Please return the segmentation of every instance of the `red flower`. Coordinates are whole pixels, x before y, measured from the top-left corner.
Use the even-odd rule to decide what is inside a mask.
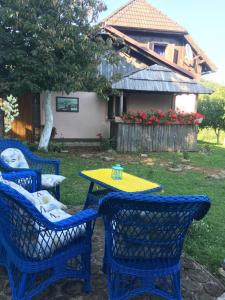
[[[148,119],[151,121],[155,121],[156,119],[157,118],[153,115]]]
[[[143,120],[146,120],[147,116],[147,113],[144,112],[143,111],[140,115]]]
[[[171,117],[172,120],[176,120],[177,119],[177,115],[176,114],[172,114]]]

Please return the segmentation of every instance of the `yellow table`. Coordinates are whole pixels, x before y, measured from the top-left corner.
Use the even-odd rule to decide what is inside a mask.
[[[152,182],[124,172],[123,171],[123,176],[122,180],[112,180],[111,175],[112,170],[108,168],[106,169],[89,170],[85,170],[80,172],[80,176],[90,181],[90,184],[86,201],[85,208],[89,206],[94,203],[98,205],[99,203],[99,199],[106,194],[111,191],[119,191],[135,193],[140,192],[146,193],[147,192],[154,192],[162,190],[162,186],[158,184]],[[94,184],[100,185],[106,189],[97,192],[93,192]]]

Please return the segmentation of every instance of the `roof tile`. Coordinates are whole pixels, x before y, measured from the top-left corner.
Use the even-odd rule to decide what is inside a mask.
[[[150,30],[154,30],[178,32],[184,33],[187,32],[184,28],[157,9],[148,3],[144,0],[131,0],[125,5],[119,9],[111,15],[106,19],[102,22],[107,25],[122,27],[136,28]]]
[[[113,83],[112,87],[113,89],[135,91],[156,92],[160,92],[198,94],[211,94],[213,91],[210,89],[205,87],[193,80],[179,74],[165,67],[155,64],[155,65],[147,67],[141,70],[136,71],[124,77],[118,81]]]

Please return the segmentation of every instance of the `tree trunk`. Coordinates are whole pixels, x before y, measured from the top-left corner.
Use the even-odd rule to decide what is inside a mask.
[[[53,126],[53,115],[51,105],[51,91],[50,93],[49,91],[45,93],[44,102],[45,123],[45,124],[42,132],[38,148],[41,150],[48,151],[48,147],[51,136],[51,134]]]
[[[3,138],[4,136],[4,113],[0,107],[0,138]]]
[[[216,130],[215,130],[217,141],[218,146],[219,145],[220,137],[220,130],[218,129]]]

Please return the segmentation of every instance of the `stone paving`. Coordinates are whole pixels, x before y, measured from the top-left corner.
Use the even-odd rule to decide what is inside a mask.
[[[46,289],[43,293],[37,296],[34,300],[108,300],[106,281],[106,276],[101,271],[103,252],[104,252],[103,239],[103,225],[100,219],[98,220],[95,229],[93,239],[92,271],[92,279],[93,291],[89,294],[85,294],[82,290],[82,282],[68,279],[62,280]],[[191,259],[184,256],[182,259],[182,266],[181,279],[182,293],[184,300],[214,300],[218,299],[223,300],[225,299],[225,288],[220,281],[213,276],[203,267]],[[10,290],[6,274],[4,270],[0,267],[0,300],[10,300],[11,298]],[[134,297],[133,299],[140,300],[157,300],[162,299],[161,297],[151,296]],[[69,212],[73,213],[81,208],[80,207],[70,207]]]

